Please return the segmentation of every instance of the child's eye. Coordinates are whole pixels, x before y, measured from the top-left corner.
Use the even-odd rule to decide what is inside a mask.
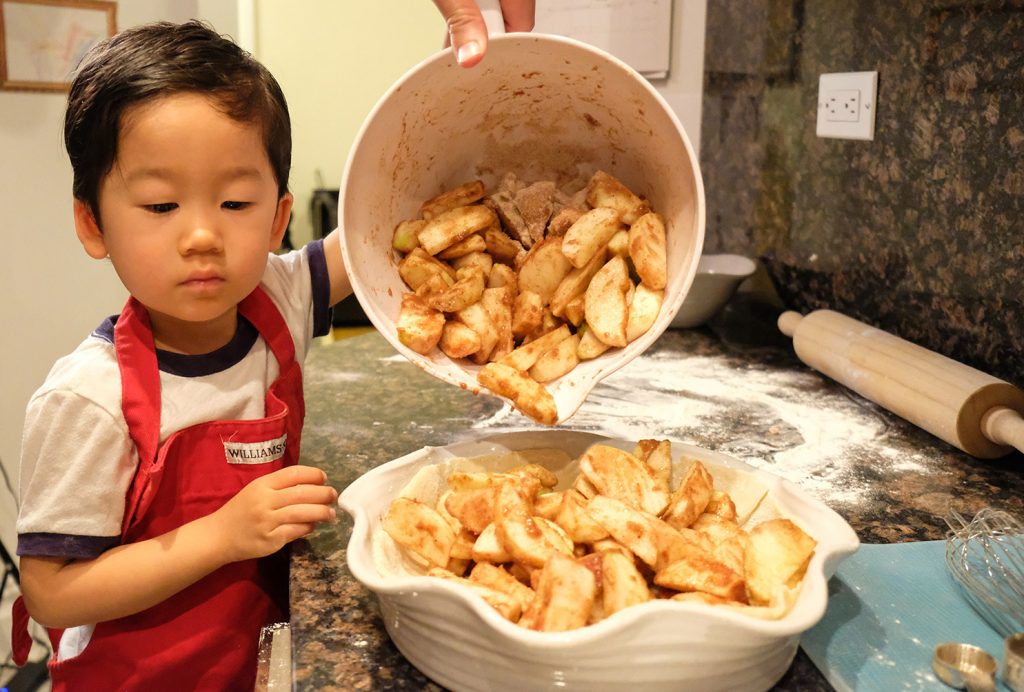
[[[233,201],[227,201],[222,203],[222,207],[229,210],[241,210],[247,208],[250,204],[249,202]]]
[[[177,208],[177,203],[162,203],[143,205],[148,210],[156,214],[165,214],[170,212]]]

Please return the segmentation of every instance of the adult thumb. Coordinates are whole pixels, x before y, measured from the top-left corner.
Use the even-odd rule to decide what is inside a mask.
[[[474,0],[433,0],[445,19],[448,30],[448,38],[458,64],[463,67],[471,67],[480,62],[487,48],[487,29],[482,14]]]

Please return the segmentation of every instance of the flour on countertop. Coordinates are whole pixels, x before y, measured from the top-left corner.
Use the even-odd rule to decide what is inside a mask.
[[[618,439],[669,438],[722,452],[787,479],[831,505],[855,505],[865,498],[870,481],[860,476],[860,467],[881,464],[906,472],[921,472],[927,468],[927,457],[919,453],[910,456],[890,446],[886,438],[887,422],[875,412],[840,391],[821,391],[821,377],[818,373],[769,366],[745,367],[743,361],[723,356],[660,357],[655,353],[633,361],[598,384],[576,415],[567,422],[566,427],[603,433]],[[525,419],[505,406],[475,428],[523,427]]]

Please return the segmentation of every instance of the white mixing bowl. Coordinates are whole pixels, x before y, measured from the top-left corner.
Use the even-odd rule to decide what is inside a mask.
[[[408,481],[423,467],[450,459],[530,448],[558,448],[575,457],[597,441],[630,451],[635,443],[576,431],[546,430],[502,434],[440,448],[425,448],[372,469],[344,489],[338,504],[355,519],[346,562],[353,576],[378,596],[385,626],[397,647],[410,662],[436,682],[457,691],[519,692],[556,689],[614,692],[689,690],[734,692],[769,689],[787,670],[796,652],[800,634],[817,623],[824,614],[828,597],[827,582],[841,561],[857,549],[859,542],[851,527],[836,513],[789,482],[718,453],[673,441],[673,454],[751,472],[769,490],[766,499],[818,541],[799,594],[790,611],[779,620],[762,620],[725,608],[662,599],[632,606],[592,626],[559,633],[534,632],[507,621],[469,589],[429,576],[381,576],[374,559],[373,544],[383,514]]]
[[[754,274],[757,268],[755,262],[748,257],[732,254],[705,254],[700,259],[692,285],[682,304],[671,321],[671,327],[688,328],[702,325],[723,308],[744,280]]]
[[[345,263],[358,301],[373,324],[403,355],[432,375],[475,392],[481,390],[476,378],[480,367],[466,360],[455,362],[436,349],[425,357],[400,344],[395,330],[402,294],[408,291],[397,271],[398,257],[390,245],[396,223],[418,216],[420,203],[464,182],[480,178],[492,191],[503,172],[512,171],[525,180],[553,179],[564,183],[601,168],[650,201],[651,208],[662,215],[667,226],[668,283],[660,316],[649,331],[623,349],[613,349],[547,385],[555,398],[560,422],[573,414],[596,383],[645,350],[668,326],[692,283],[702,249],[705,223],[705,202],[697,157],[678,119],[655,89],[633,69],[607,53],[571,39],[537,34],[492,36],[484,62],[471,69],[459,68],[448,51],[440,52],[409,71],[382,98],[366,120],[351,151],[342,180],[339,213]]]

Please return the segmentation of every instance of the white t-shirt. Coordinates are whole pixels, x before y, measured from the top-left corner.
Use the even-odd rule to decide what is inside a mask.
[[[20,492],[21,504],[17,525],[19,555],[89,559],[118,544],[127,491],[139,460],[121,410],[121,381],[113,344],[114,317],[108,319],[72,353],[58,360],[28,405],[22,443]],[[280,371],[274,355],[254,327],[240,316],[238,329],[232,342],[212,353],[193,356],[157,351],[161,388],[161,443],[176,431],[198,423],[227,419],[254,419],[264,417],[265,393]],[[261,284],[283,316],[294,342],[297,362],[303,363],[313,336],[325,335],[330,328],[329,283],[322,242],[317,240],[298,251],[279,256],[271,255]]]

